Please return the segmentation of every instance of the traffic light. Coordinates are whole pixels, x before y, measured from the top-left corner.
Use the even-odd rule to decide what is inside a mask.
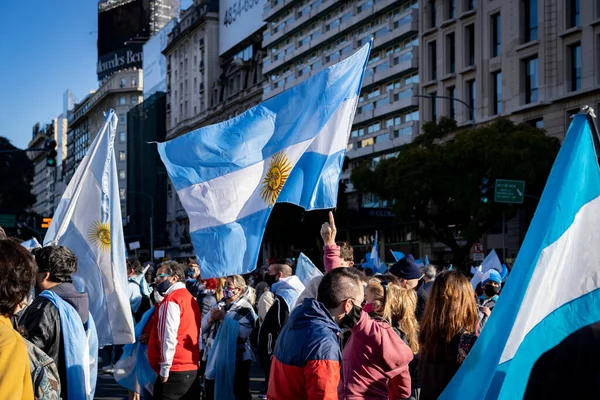
[[[56,167],[57,163],[56,156],[57,158],[57,153],[56,148],[57,144],[55,140],[51,139],[47,139],[45,142],[44,148],[46,151],[46,156],[47,166],[52,167]]]
[[[48,229],[50,226],[52,219],[53,218],[44,218],[42,219],[41,228],[44,229]]]
[[[488,178],[482,178],[480,188],[480,203],[485,204],[487,204],[490,200],[489,195],[490,197],[490,190],[494,187]]]

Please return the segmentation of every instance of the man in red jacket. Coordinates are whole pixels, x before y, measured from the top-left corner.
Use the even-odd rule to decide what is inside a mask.
[[[199,341],[201,313],[197,303],[186,288],[185,283],[185,266],[170,261],[161,265],[157,272],[156,281],[156,290],[164,298],[156,310],[157,316],[151,330],[148,346],[148,356],[151,367],[159,374],[154,389],[154,398],[163,400],[196,399],[200,398],[200,390],[198,377],[199,349]]]

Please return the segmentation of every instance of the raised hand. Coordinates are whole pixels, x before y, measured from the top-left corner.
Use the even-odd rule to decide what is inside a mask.
[[[329,222],[325,222],[322,226],[320,232],[322,238],[324,242],[325,246],[330,245],[334,245],[335,243],[337,233],[337,229],[335,224],[335,220],[332,212],[330,210],[329,215]]]

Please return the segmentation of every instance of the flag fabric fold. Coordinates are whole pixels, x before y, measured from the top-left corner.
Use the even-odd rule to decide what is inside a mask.
[[[298,260],[296,264],[296,275],[303,285],[307,286],[310,281],[314,278],[318,276],[323,276],[323,274],[305,254],[300,253]]]
[[[564,340],[582,328],[600,321],[600,271],[598,267],[600,232],[597,228],[600,224],[600,173],[593,135],[597,133],[583,113],[574,117],[552,170],[530,227],[508,280],[490,318],[471,352],[440,398],[470,400],[521,399],[532,383],[529,378],[532,370],[543,354],[554,349]]]
[[[204,277],[208,278],[247,273],[255,269],[261,242],[268,218],[275,203],[284,202],[295,204],[307,210],[335,207],[341,170],[371,44],[367,45],[345,60],[325,69],[307,80],[228,121],[196,130],[167,142],[158,144],[158,151],[189,218],[191,238]]]
[[[91,313],[97,325],[99,346],[114,344],[128,344],[134,341],[133,320],[127,294],[127,277],[124,239],[116,163],[113,147],[117,124],[117,117],[113,110],[110,110],[102,127],[76,171],[60,201],[44,240],[44,245],[62,245],[71,249],[78,258],[78,272],[72,277],[77,290],[88,293]]]

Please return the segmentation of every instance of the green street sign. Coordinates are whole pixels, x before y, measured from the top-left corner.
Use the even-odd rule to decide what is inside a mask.
[[[524,199],[525,189],[525,181],[511,180],[503,180],[500,179],[496,180],[494,201],[497,203],[503,203],[522,204]]]
[[[0,214],[0,226],[4,227],[5,228],[14,228],[16,224],[16,215],[12,214]]]

